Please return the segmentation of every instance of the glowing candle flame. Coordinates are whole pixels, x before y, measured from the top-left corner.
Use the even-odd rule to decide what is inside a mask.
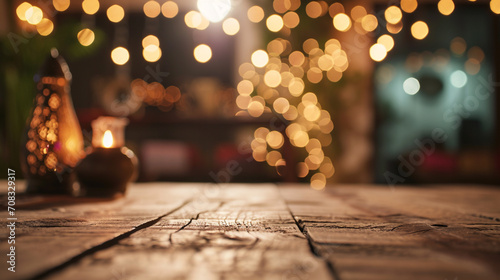
[[[110,130],[106,130],[104,134],[102,142],[103,146],[103,147],[108,148],[112,147],[113,143],[113,136]]]

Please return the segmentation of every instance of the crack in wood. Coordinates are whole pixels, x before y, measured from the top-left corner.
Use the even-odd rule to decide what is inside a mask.
[[[332,261],[330,260],[325,256],[317,249],[315,245],[316,243],[311,237],[308,233],[305,224],[302,223],[298,221],[293,213],[290,208],[286,200],[285,201],[286,206],[296,225],[300,231],[304,236],[308,242],[309,247],[311,252],[313,255],[318,257],[324,261],[328,269],[333,277],[337,280],[341,280],[341,279]]]
[[[152,226],[159,222],[163,218],[177,211],[182,208],[186,205],[191,202],[191,198],[177,207],[162,215],[154,219],[141,224],[131,230],[121,234],[116,237],[106,241],[98,245],[88,249],[76,255],[64,262],[45,271],[44,271],[33,277],[33,279],[42,279],[54,274],[72,265],[77,263],[84,258],[92,255],[98,252],[112,247],[119,244],[123,240],[129,238],[133,234],[139,231],[143,230]]]

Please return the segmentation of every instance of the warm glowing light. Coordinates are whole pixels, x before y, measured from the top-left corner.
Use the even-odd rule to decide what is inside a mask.
[[[403,84],[403,88],[406,93],[410,95],[415,95],[420,89],[420,84],[418,80],[415,78],[411,77],[407,79],[406,79]]]
[[[19,19],[23,21],[26,21],[26,13],[28,9],[32,7],[32,5],[26,2],[22,2],[16,9],[16,13]]]
[[[386,29],[391,33],[393,34],[397,34],[402,30],[403,26],[402,20],[396,24],[387,23],[386,25]]]
[[[276,14],[272,14],[274,15],[269,16],[266,21],[266,25],[269,30],[273,32],[277,32],[281,30],[283,28],[284,24],[282,17]]]
[[[381,36],[380,36],[377,41],[377,43],[384,45],[387,51],[391,51],[394,46],[394,40],[390,35],[386,34]]]
[[[249,96],[254,90],[254,87],[251,81],[247,80],[243,80],[238,83],[237,88],[238,93],[241,95]]]
[[[351,26],[351,21],[349,17],[349,16],[344,13],[338,13],[333,19],[333,24],[336,29],[340,31],[347,31]]]
[[[124,9],[120,6],[115,4],[115,5],[110,6],[107,10],[107,16],[110,21],[116,23],[120,22],[124,17],[125,13],[124,14]]]
[[[298,14],[294,12],[287,12],[283,17],[284,25],[289,28],[295,28],[300,22],[300,18]]]
[[[490,9],[496,14],[500,14],[500,0],[491,0],[490,3]]]
[[[143,48],[145,48],[151,45],[159,46],[159,40],[156,36],[152,35],[149,35],[143,38],[142,43]]]
[[[113,136],[110,130],[106,130],[103,136],[102,143],[103,147],[105,148],[109,148],[113,146],[113,141],[114,143]]]
[[[351,12],[351,16],[354,21],[359,20],[357,19],[362,19],[363,17],[367,15],[366,9],[362,6],[356,6],[352,8]]]
[[[53,0],[52,2],[55,9],[56,10],[61,12],[66,10],[68,9],[70,4],[70,0]]]
[[[269,57],[267,53],[263,50],[257,50],[251,55],[251,59],[252,63],[255,67],[261,68],[265,66],[269,61]]]
[[[272,131],[268,133],[266,137],[266,141],[269,145],[271,148],[278,149],[282,146],[284,142],[284,138],[282,134],[280,132],[276,131]]]
[[[222,26],[223,28],[223,30],[226,34],[231,36],[236,34],[238,33],[240,29],[240,25],[237,19],[233,18],[229,18],[225,20],[224,21]]]
[[[429,29],[426,23],[422,21],[416,21],[411,27],[411,32],[413,37],[419,40],[421,40],[425,38],[428,34],[429,33]]]
[[[332,56],[328,55],[322,55],[318,60],[317,65],[318,63],[319,68],[324,71],[327,71],[333,68],[334,64],[334,61]]]
[[[33,25],[40,23],[43,18],[43,12],[39,7],[35,6],[31,6],[26,10],[25,15],[27,22]]]
[[[289,63],[294,66],[301,66],[305,61],[305,57],[303,53],[299,51],[293,51],[289,56]]]
[[[306,13],[309,17],[313,18],[317,18],[321,16],[322,12],[322,8],[320,3],[316,1],[310,1],[306,6]]]
[[[275,70],[271,70],[267,72],[266,73],[264,76],[264,81],[266,85],[272,88],[274,88],[280,85],[281,81],[281,77],[280,72],[279,72]]]
[[[460,70],[455,70],[450,76],[450,81],[453,86],[457,88],[461,88],[465,86],[467,82],[467,76],[464,72]]]
[[[113,49],[111,53],[111,57],[113,62],[118,65],[123,65],[128,62],[129,58],[129,53],[127,49],[123,47],[118,47],[114,49]]]
[[[329,15],[333,18],[336,14],[340,13],[344,13],[345,11],[344,6],[339,2],[334,2],[329,8]]]
[[[288,87],[289,91],[292,96],[296,96],[296,97],[300,96],[303,92],[305,87],[304,81],[300,78],[296,77],[297,78],[292,79],[289,84]]]
[[[362,27],[365,31],[370,32],[374,31],[377,27],[378,26],[378,22],[377,18],[373,15],[371,14],[367,14],[369,15],[364,16],[361,22],[362,26]]]
[[[146,61],[150,62],[154,62],[158,61],[161,57],[162,53],[160,48],[156,45],[151,45],[153,44],[146,46],[143,50],[143,56]]]
[[[53,31],[54,27],[54,25],[52,21],[46,18],[43,18],[40,23],[36,25],[36,28],[39,34],[43,36],[48,36]]]
[[[199,44],[194,50],[194,56],[197,61],[201,63],[205,63],[209,61],[210,60],[212,56],[212,52],[210,47],[208,45],[204,44]]]
[[[250,116],[254,117],[258,117],[262,115],[264,111],[264,105],[261,103],[257,101],[251,101],[247,109]]]
[[[401,1],[400,5],[402,10],[407,13],[411,13],[415,11],[418,5],[418,4],[417,0],[401,0]]]
[[[286,98],[282,97],[278,97],[273,103],[273,107],[276,112],[282,114],[288,111],[290,107],[289,101]]]
[[[318,190],[322,190],[325,188],[326,184],[326,178],[324,174],[320,173],[315,173],[311,178],[311,183],[310,185],[312,189]]]
[[[161,7],[159,3],[153,0],[146,2],[143,7],[143,11],[146,16],[150,18],[155,18],[159,15],[161,11]]]
[[[225,18],[231,9],[231,0],[198,0],[197,5],[198,9],[205,18],[212,22],[218,22]]]
[[[164,17],[169,18],[173,18],[178,14],[179,8],[178,10],[178,6],[175,2],[171,1],[166,1],[161,7],[161,11]]]
[[[467,48],[466,42],[463,38],[459,37],[457,37],[452,40],[450,45],[450,49],[454,54],[459,55],[463,55]]]
[[[451,14],[454,11],[455,7],[453,0],[440,0],[438,3],[438,9],[440,13],[446,16]]]
[[[323,76],[322,70],[320,68],[316,67],[311,67],[307,72],[307,78],[309,81],[310,82],[315,84],[320,82],[322,80]]]
[[[384,14],[385,18],[388,23],[395,24],[401,21],[402,17],[402,13],[399,7],[395,6],[391,6],[386,9]]]
[[[468,52],[468,56],[470,59],[474,59],[478,61],[476,62],[480,62],[479,63],[483,61],[485,57],[484,51],[479,47],[477,46],[475,46],[471,48],[470,49]]]
[[[99,10],[100,6],[100,5],[98,0],[84,0],[82,3],[82,7],[84,12],[87,14],[92,15],[96,13]]]
[[[310,38],[306,40],[305,40],[303,44],[303,48],[306,53],[310,53],[313,49],[319,48],[319,44],[316,39]]]
[[[202,16],[199,12],[195,11],[190,11],[185,15],[184,19],[187,26],[191,28],[197,28],[202,22]]]
[[[94,42],[95,36],[94,32],[91,30],[87,28],[85,28],[78,32],[77,37],[78,40],[80,44],[84,46],[88,46],[92,44]]]
[[[375,61],[379,62],[383,60],[386,56],[387,55],[387,51],[384,45],[380,44],[381,43],[376,43],[370,47],[369,53],[371,58]]]
[[[265,16],[264,11],[260,6],[253,6],[248,10],[247,14],[248,18],[251,22],[257,23],[261,21],[264,17]]]

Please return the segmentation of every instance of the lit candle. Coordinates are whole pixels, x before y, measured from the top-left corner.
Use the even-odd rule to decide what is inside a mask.
[[[77,175],[82,188],[83,194],[89,196],[101,196],[110,197],[124,194],[129,181],[133,178],[136,171],[137,159],[132,151],[124,146],[124,129],[128,119],[111,117],[100,117],[92,122],[92,127],[93,133],[92,142],[93,150],[80,163],[76,169]]]

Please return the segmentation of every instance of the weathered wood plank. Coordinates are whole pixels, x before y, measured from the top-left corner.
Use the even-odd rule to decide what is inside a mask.
[[[49,277],[49,279],[111,279],[115,276],[119,279],[293,279],[333,279],[325,262],[313,255],[307,241],[298,228],[274,185],[234,187],[222,187],[216,195],[198,199],[159,221],[155,225],[135,233],[115,246],[88,257],[71,267]]]
[[[500,260],[500,242],[498,231],[500,224],[496,219],[500,214],[500,190],[481,187],[448,187],[418,188],[405,187],[393,189],[383,187],[357,188],[341,187],[318,193],[292,187],[280,190],[304,232],[312,242],[319,254],[333,263],[342,279],[500,279],[498,264]]]

